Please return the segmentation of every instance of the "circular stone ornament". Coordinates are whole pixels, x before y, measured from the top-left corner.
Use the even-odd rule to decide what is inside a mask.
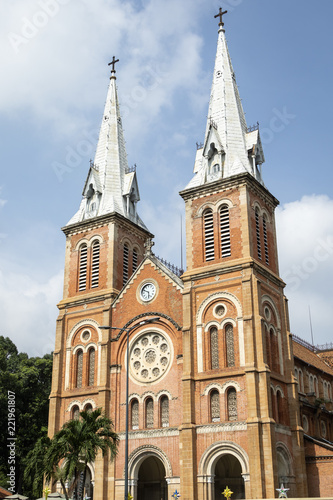
[[[160,379],[167,371],[170,365],[172,356],[172,352],[169,341],[163,334],[155,332],[145,332],[137,338],[130,347],[130,357],[129,355],[130,371],[131,377],[137,381],[143,383],[153,383]]]

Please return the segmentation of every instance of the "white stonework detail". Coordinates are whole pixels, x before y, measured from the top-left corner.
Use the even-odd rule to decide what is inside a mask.
[[[135,169],[131,172],[128,166],[127,156],[119,107],[115,76],[113,75],[110,80],[105,106],[94,162],[91,164],[83,191],[83,197],[78,211],[67,224],[67,226],[107,214],[116,212],[141,227],[147,229],[137,213],[136,206],[140,198]]]
[[[222,385],[222,393],[225,393],[227,389],[229,389],[231,387],[235,388],[236,391],[239,392],[241,391],[241,387],[240,386],[237,382],[230,380],[226,382]]]
[[[246,422],[237,422],[235,423],[231,422],[227,422],[229,423],[214,424],[210,424],[199,426],[197,426],[196,431],[197,434],[215,433],[222,432],[247,431],[247,426]]]
[[[179,436],[179,430],[176,428],[165,428],[161,429],[143,430],[133,431],[129,431],[129,439],[131,440],[142,439],[146,440],[152,438],[159,438],[175,436]],[[118,434],[120,440],[125,440],[125,434],[126,433],[122,432]]]
[[[220,383],[214,382],[216,383],[212,383],[205,387],[204,392],[203,390],[202,396],[207,396],[211,390],[216,389],[221,394],[223,393],[223,389]]]
[[[242,173],[249,173],[262,183],[261,172],[261,165],[265,161],[258,127],[248,130],[242,105],[237,86],[234,72],[228,50],[224,30],[220,28],[215,64],[213,81],[209,105],[207,125],[203,147],[197,150],[194,168],[194,176],[185,189],[196,187]]]
[[[92,319],[87,318],[87,319],[82,320],[74,325],[74,326],[70,331],[67,339],[66,348],[70,348],[72,344],[72,340],[77,330],[83,326],[92,326],[97,332],[98,336],[98,340],[100,343],[102,339],[101,332],[99,329],[99,325],[100,326],[98,322]]]
[[[147,384],[156,382],[164,376],[168,371],[173,358],[173,352],[170,341],[165,334],[158,331],[146,331],[141,333],[131,342],[129,359],[130,367],[130,372],[131,378],[137,381],[137,382]]]

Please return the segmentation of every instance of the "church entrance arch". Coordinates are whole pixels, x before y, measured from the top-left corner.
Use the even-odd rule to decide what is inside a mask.
[[[199,470],[199,481],[202,485],[203,496],[204,500],[219,500],[223,497],[222,493],[227,486],[233,492],[232,499],[245,499],[249,484],[249,461],[246,452],[238,445],[234,443],[226,441],[222,441],[213,444],[205,451],[200,461]]]
[[[214,494],[215,492],[214,500],[221,499],[223,492],[227,486],[233,493],[231,498],[235,499],[245,499],[245,494],[244,481],[242,474],[241,464],[235,456],[228,454],[223,454],[218,460],[215,465],[214,488]]]
[[[166,474],[164,466],[160,459],[155,456],[150,456],[141,463],[139,470],[137,486],[137,500],[167,500],[167,484],[165,478]]]
[[[147,445],[136,449],[129,458],[129,465],[130,491],[133,496],[134,500],[168,500],[168,486],[166,478],[171,478],[172,472],[171,463],[163,451],[157,447]]]

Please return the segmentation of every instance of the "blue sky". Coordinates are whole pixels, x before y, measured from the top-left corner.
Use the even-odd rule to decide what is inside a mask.
[[[225,21],[226,34],[248,125],[259,121],[266,160],[263,170],[265,184],[281,203],[277,211],[280,271],[287,284],[292,332],[310,342],[309,305],[311,311],[315,344],[332,342],[331,312],[333,308],[332,284],[333,279],[332,110],[332,34],[333,2],[322,0],[315,3],[305,0],[227,0],[223,1],[183,0],[122,1],[118,0],[10,0],[3,2],[0,23],[2,77],[0,83],[1,180],[0,185],[0,334],[11,337],[20,349],[38,356],[53,349],[57,303],[61,299],[65,238],[60,230],[78,209],[90,159],[94,155],[109,79],[108,63],[114,55],[121,60],[117,65],[117,80],[130,166],[136,162],[141,199],[138,208],[141,217],[155,236],[154,253],[180,265],[180,217],[184,212],[183,202],[178,193],[191,179],[197,141],[203,141],[217,41],[217,22],[214,18],[221,4],[228,12]]]

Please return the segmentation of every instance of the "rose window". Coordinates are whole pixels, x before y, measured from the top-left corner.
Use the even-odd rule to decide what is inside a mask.
[[[152,332],[154,333],[146,333],[137,339],[131,347],[130,354],[130,371],[133,378],[140,382],[148,383],[153,383],[162,377],[167,371],[171,361],[171,351],[169,341],[160,333]]]

